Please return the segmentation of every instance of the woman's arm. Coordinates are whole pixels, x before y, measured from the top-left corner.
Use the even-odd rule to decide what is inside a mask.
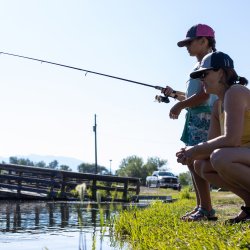
[[[214,103],[212,110],[210,122],[208,134],[208,140],[214,139],[215,138],[221,135],[221,131],[219,119],[219,100],[216,100]]]
[[[219,107],[219,102],[220,101],[216,100],[213,106],[210,122],[210,124],[208,134],[208,140],[214,139],[215,138],[221,135],[221,132],[219,120],[219,111],[218,113]],[[190,152],[193,147],[194,149],[194,146],[190,147],[186,147],[185,149],[181,149],[181,151],[177,152],[176,156],[179,158],[182,158],[182,162],[181,160],[178,161],[184,164],[186,164],[186,162],[184,161],[186,157],[185,156],[185,152],[188,151]],[[206,154],[201,154],[195,157],[197,158],[194,159],[208,159],[210,155],[205,153]]]
[[[244,116],[246,108],[246,100],[247,96],[244,92],[244,89],[240,88],[230,88],[226,93],[224,99],[225,118],[224,127],[224,134],[212,139],[208,141],[186,149],[185,152],[186,157],[194,159],[200,159],[199,156],[208,156],[216,149],[226,147],[235,147],[240,146],[244,123]]]

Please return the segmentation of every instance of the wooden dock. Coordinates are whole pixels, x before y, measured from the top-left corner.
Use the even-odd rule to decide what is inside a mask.
[[[38,200],[78,200],[75,189],[77,185],[85,183],[86,185],[86,191],[84,194],[84,199],[95,201],[113,201],[128,202],[132,200],[134,196],[138,195],[140,191],[140,179],[132,177],[121,177],[109,175],[90,174],[56,170],[45,168],[32,167],[12,164],[0,164],[0,199]]]

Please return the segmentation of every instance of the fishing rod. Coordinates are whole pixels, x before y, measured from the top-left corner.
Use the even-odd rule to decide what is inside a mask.
[[[144,86],[154,88],[161,91],[166,89],[160,86],[155,86],[153,85],[140,82],[119,77],[106,74],[89,70],[84,69],[67,65],[62,64],[44,60],[30,57],[20,55],[4,52],[0,52],[0,54],[17,57],[25,59],[31,60],[54,65],[67,68],[85,72],[85,76],[86,75],[89,73],[111,78],[119,80],[128,82],[133,83]],[[175,95],[173,96],[164,96],[156,95],[155,98],[156,101],[161,102],[169,103],[170,101],[168,97],[177,98],[176,91],[174,91],[171,93]]]

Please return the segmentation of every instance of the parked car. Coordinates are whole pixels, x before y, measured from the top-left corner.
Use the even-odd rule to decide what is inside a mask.
[[[153,176],[147,176],[146,179],[146,185],[149,187],[156,186],[154,187],[159,187],[172,188],[175,190],[181,190],[181,186],[177,177],[172,173],[168,171],[154,171],[152,175]]]

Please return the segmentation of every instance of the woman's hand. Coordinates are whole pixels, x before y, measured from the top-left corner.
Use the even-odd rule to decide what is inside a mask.
[[[178,162],[182,164],[183,165],[188,165],[192,164],[193,160],[192,155],[192,150],[194,150],[194,147],[190,146],[191,147],[181,148],[181,150],[176,153],[177,161]]]
[[[179,152],[176,153],[177,161],[177,162],[183,164],[181,165],[186,165],[186,161],[185,152],[184,150],[186,149],[182,148]]]

